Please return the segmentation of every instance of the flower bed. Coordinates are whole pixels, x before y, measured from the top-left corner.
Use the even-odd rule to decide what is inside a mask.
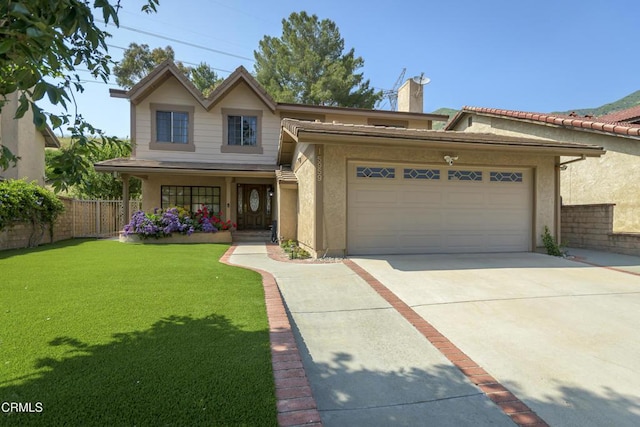
[[[175,207],[164,210],[156,208],[152,213],[146,213],[142,211],[138,211],[133,214],[130,223],[126,225],[120,236],[120,242],[165,243],[231,243],[231,230],[237,226],[229,220],[225,221],[220,216],[210,212],[205,205],[193,215],[184,209]]]
[[[189,235],[175,234],[161,238],[156,239],[142,238],[139,236],[134,234],[126,235],[122,232],[119,237],[119,242],[130,243],[159,244],[188,243],[232,243],[232,236],[230,231],[220,231],[215,233],[211,233],[195,232]]]

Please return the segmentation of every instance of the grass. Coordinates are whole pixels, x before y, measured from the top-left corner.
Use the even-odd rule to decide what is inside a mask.
[[[257,273],[218,263],[228,245],[129,245],[111,241],[82,241],[74,240],[34,249],[0,252],[0,402],[42,403],[42,413],[0,413],[0,424],[21,425],[190,425],[276,425],[275,397],[270,358],[268,326],[260,277]]]

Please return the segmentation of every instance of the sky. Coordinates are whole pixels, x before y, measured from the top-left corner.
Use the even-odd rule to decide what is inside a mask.
[[[458,109],[465,105],[541,112],[595,107],[614,101],[640,89],[640,59],[635,48],[640,35],[640,1],[634,0],[458,0],[454,1],[304,0],[239,0],[231,1],[195,0],[161,0],[157,13],[148,15],[140,11],[143,0],[124,0],[120,16],[120,28],[106,26],[112,36],[108,41],[110,54],[116,62],[130,43],[147,43],[150,48],[172,46],[177,60],[193,65],[205,61],[224,78],[240,65],[254,71],[253,53],[265,35],[279,37],[282,33],[282,20],[294,12],[305,11],[336,23],[345,42],[345,52],[352,47],[364,60],[363,74],[373,88],[391,90],[405,67],[405,79],[423,74],[432,80],[424,89],[424,112],[431,112],[442,107]],[[84,93],[77,95],[78,110],[88,121],[108,134],[123,137],[129,137],[129,105],[126,99],[110,98],[108,89],[117,87],[114,76],[109,84],[88,80]],[[81,77],[92,80],[88,73],[80,73]],[[388,102],[381,107],[388,109]]]

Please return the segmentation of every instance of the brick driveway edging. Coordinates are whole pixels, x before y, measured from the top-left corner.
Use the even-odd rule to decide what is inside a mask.
[[[283,427],[302,426],[322,426],[321,419],[305,372],[299,352],[284,305],[283,299],[273,275],[263,270],[252,268],[248,268],[261,274],[264,289],[266,309],[269,323],[271,353],[275,387],[278,425]],[[229,261],[237,245],[233,243],[221,258],[220,262],[232,266],[239,267]],[[248,267],[238,266],[244,268]]]

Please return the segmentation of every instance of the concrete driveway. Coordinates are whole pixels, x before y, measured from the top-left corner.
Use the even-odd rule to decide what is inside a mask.
[[[267,271],[273,275],[284,298],[318,410],[325,426],[488,426],[528,425],[541,419],[552,426],[640,426],[640,275],[632,273],[640,263],[640,257],[602,259],[595,253],[581,253],[588,262],[614,263],[616,267],[631,270],[632,274],[538,254],[431,255],[360,257],[341,263],[323,265],[285,263],[268,258],[264,244],[244,244],[236,247],[230,262]],[[501,384],[514,393],[519,402],[499,388]],[[459,360],[451,346],[463,351],[465,359]]]
[[[551,426],[640,426],[640,276],[533,253],[517,254],[385,256],[354,258],[355,262],[372,275],[511,391]]]

